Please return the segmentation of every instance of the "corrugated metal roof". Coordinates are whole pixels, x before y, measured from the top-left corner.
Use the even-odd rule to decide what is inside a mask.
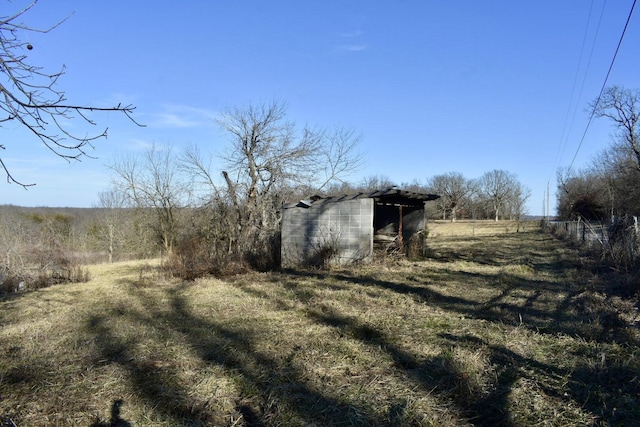
[[[410,191],[402,190],[396,187],[391,187],[386,189],[367,192],[326,197],[316,196],[312,196],[310,199],[302,200],[296,203],[284,205],[284,208],[303,207],[309,208],[313,205],[330,202],[338,202],[366,198],[373,198],[377,203],[399,205],[416,206],[420,205],[424,202],[439,199],[440,195],[420,193]]]

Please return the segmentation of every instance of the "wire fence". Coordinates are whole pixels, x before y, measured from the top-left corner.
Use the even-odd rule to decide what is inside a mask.
[[[551,231],[557,234],[562,234],[579,242],[583,242],[588,244],[597,243],[606,244],[609,240],[609,223],[580,221],[551,221],[549,224]]]
[[[573,241],[599,249],[604,256],[614,262],[615,266],[627,269],[636,269],[640,264],[640,229],[637,216],[626,216],[613,219],[611,222],[575,221],[551,221],[547,224],[550,232],[561,237],[572,239]]]

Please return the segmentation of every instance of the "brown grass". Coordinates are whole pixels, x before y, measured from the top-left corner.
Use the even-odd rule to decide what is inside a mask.
[[[57,425],[104,426],[201,426],[480,425],[635,425],[640,415],[637,403],[640,396],[637,312],[631,303],[605,294],[598,279],[583,269],[586,261],[557,241],[530,228],[523,233],[506,232],[507,224],[476,224],[474,235],[466,233],[468,224],[442,224],[430,237],[433,257],[422,262],[397,261],[351,269],[324,271],[243,274],[226,280],[203,279],[192,282],[165,281],[158,273],[157,264],[131,262],[91,267],[91,282],[58,286],[0,299],[0,425],[36,426]]]
[[[522,221],[519,223],[516,221],[503,221],[473,220],[459,220],[453,223],[449,220],[432,220],[428,222],[429,235],[433,238],[444,238],[458,236],[487,236],[492,235],[507,234],[519,231],[526,231],[537,230],[539,227],[539,222],[535,221]]]

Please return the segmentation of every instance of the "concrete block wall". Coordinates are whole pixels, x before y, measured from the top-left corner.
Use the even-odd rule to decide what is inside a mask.
[[[361,260],[368,261],[372,258],[373,244],[373,221],[374,203],[373,199],[364,198],[351,200],[333,202],[315,203],[308,208],[300,207],[295,207],[284,209],[282,219],[282,237],[281,244],[282,266],[286,268],[310,262],[316,257],[323,247],[329,246],[338,248],[338,252],[332,262],[342,265]]]

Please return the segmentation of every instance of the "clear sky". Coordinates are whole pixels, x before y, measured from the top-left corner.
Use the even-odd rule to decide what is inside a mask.
[[[474,179],[495,168],[513,172],[533,192],[527,206],[530,214],[540,214],[548,181],[554,194],[556,168],[570,165],[588,121],[587,103],[597,98],[634,0],[575,0],[399,1],[201,0],[42,0],[22,19],[26,25],[45,28],[72,14],[66,22],[47,34],[29,36],[34,48],[29,54],[33,64],[53,72],[66,64],[66,73],[58,83],[70,102],[82,105],[105,106],[132,103],[137,107],[134,118],[147,126],[141,129],[115,113],[96,116],[101,126],[109,127],[109,139],[98,141],[90,154],[98,158],[68,163],[47,151],[39,141],[11,124],[2,124],[3,158],[17,179],[38,184],[26,191],[18,186],[0,183],[0,203],[28,206],[64,206],[87,207],[97,204],[97,194],[109,187],[110,174],[107,167],[118,155],[143,150],[151,144],[170,145],[177,151],[193,143],[203,152],[222,152],[226,140],[213,121],[224,108],[275,100],[287,102],[288,118],[300,124],[351,127],[364,136],[360,147],[367,164],[350,178],[353,182],[370,175],[385,175],[398,184],[455,171]],[[640,88],[640,10],[635,11],[607,83]],[[596,153],[610,145],[611,124],[601,119],[593,123],[576,157],[574,168],[586,167]],[[3,2],[1,16],[20,7],[26,1]]]

